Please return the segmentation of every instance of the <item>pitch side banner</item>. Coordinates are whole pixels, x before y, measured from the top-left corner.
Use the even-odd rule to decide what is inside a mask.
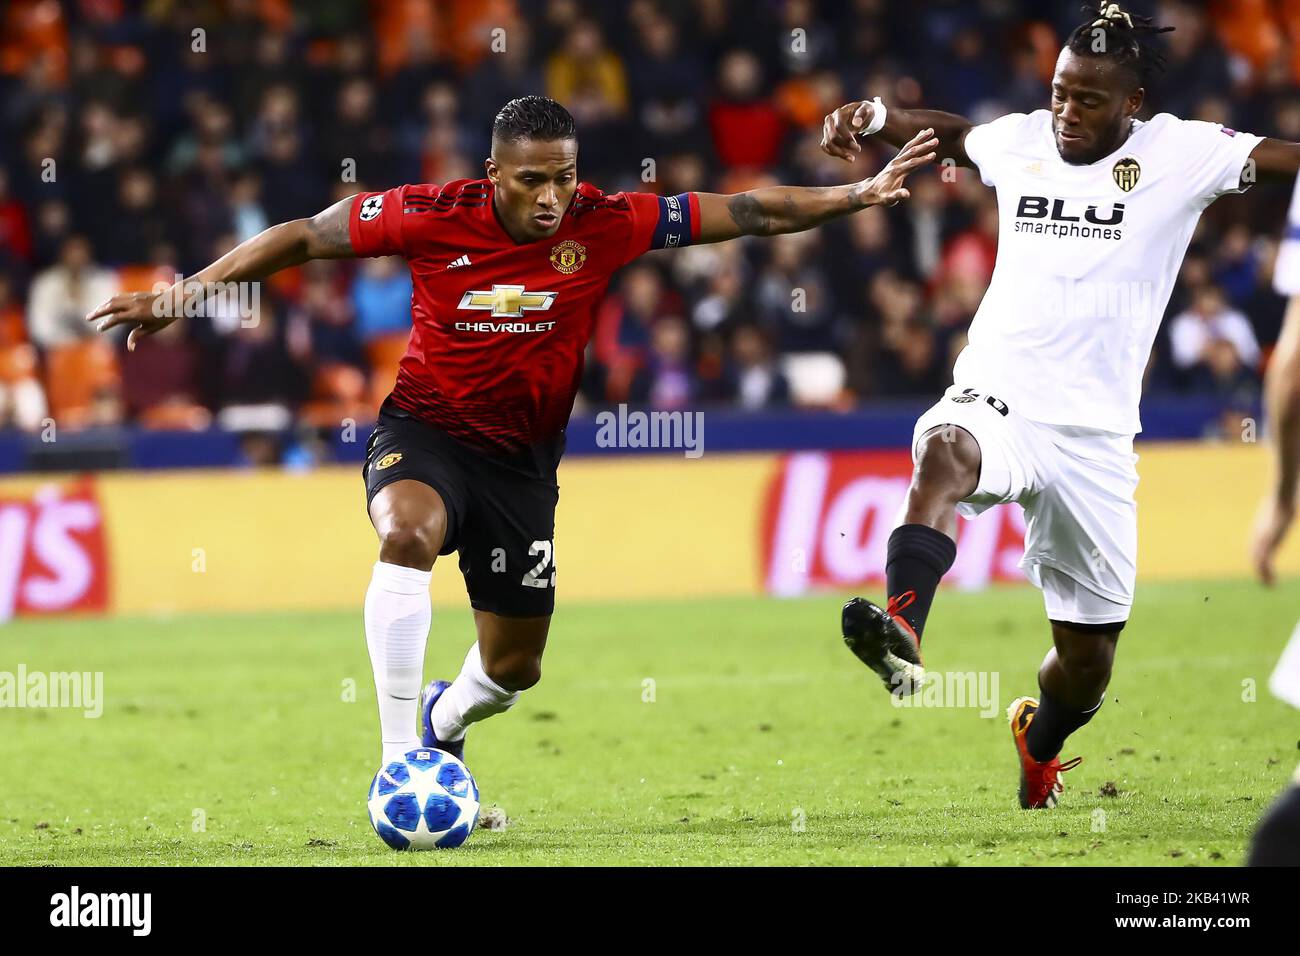
[[[762,516],[764,588],[775,596],[797,596],[813,590],[851,590],[883,582],[888,536],[901,519],[911,472],[911,458],[905,451],[853,453],[800,453],[783,457],[775,473]],[[992,582],[1025,582],[1017,563],[1023,554],[1025,526],[1022,509],[1014,506],[996,506],[972,520],[958,520],[958,558],[944,581],[963,589],[980,589]]]
[[[365,515],[363,486],[356,467],[330,466],[306,473],[273,469],[113,472],[82,478],[40,476],[0,478],[0,619],[74,612],[130,614],[359,609],[376,555],[376,538]],[[562,464],[555,548],[559,605],[663,599],[879,593],[887,542],[905,497],[910,469],[908,454],[902,450],[866,452],[722,453],[693,458],[670,454],[573,457]],[[1256,509],[1270,482],[1270,456],[1261,445],[1187,445],[1139,445],[1139,582],[1248,578],[1248,538]],[[1020,582],[1024,527],[1020,507],[1010,504],[958,523],[959,557],[944,586],[974,590],[992,584]],[[430,592],[436,605],[464,607],[466,593],[454,559],[439,560]],[[1300,532],[1279,553],[1278,572],[1288,583],[1300,576]]]
[[[81,479],[66,485],[55,481],[38,485],[23,494],[0,494],[0,622],[18,615],[36,615],[104,611],[108,605],[108,572],[105,546],[103,513],[92,479]]]

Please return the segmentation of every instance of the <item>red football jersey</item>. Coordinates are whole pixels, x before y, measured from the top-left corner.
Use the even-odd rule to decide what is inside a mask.
[[[585,347],[593,331],[596,313],[614,271],[650,249],[686,245],[699,237],[698,198],[693,194],[666,197],[645,193],[605,194],[594,186],[580,183],[553,237],[517,245],[503,228],[494,209],[492,184],[485,179],[456,181],[443,185],[406,185],[380,193],[361,193],[353,201],[350,218],[351,243],[357,256],[400,255],[408,261],[413,281],[411,335],[389,403],[470,445],[501,457],[553,468],[582,374]]]

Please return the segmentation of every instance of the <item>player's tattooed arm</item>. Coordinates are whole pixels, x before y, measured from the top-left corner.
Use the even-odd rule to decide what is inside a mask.
[[[349,222],[355,195],[341,200],[307,220],[301,220],[306,224],[307,236],[307,254],[309,259],[348,258],[355,256],[351,241]]]
[[[909,142],[923,129],[932,129],[939,141],[937,152],[940,159],[952,159],[957,165],[974,167],[965,150],[965,136],[974,124],[967,118],[954,114],[931,110],[911,110],[891,106],[886,112],[885,125],[873,136],[897,148]],[[824,118],[821,148],[829,155],[852,162],[862,150],[862,139],[859,135],[871,122],[875,108],[871,101],[856,101],[840,107]]]
[[[878,173],[862,182],[832,187],[806,187],[784,186],[766,187],[732,195],[696,194],[700,212],[699,242],[720,242],[743,235],[766,236],[807,230],[835,218],[850,214],[872,205],[891,205],[911,195],[903,184],[908,173],[936,159],[933,130],[922,130]]]
[[[1300,144],[1271,138],[1266,138],[1254,148],[1250,156],[1250,160],[1243,174],[1244,181],[1252,167],[1259,178],[1281,180],[1293,183],[1300,172]]]
[[[180,317],[188,301],[205,299],[215,284],[257,281],[283,269],[313,260],[354,257],[349,230],[349,217],[354,196],[334,204],[313,217],[278,224],[245,241],[197,273],[160,292],[130,292],[113,295],[85,317],[102,333],[121,325],[130,327],[127,349],[133,349],[140,338],[157,332]]]

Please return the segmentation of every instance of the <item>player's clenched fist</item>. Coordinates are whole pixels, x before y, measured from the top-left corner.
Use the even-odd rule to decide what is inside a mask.
[[[855,154],[861,152],[861,145],[856,135],[868,127],[874,115],[874,107],[871,101],[857,101],[840,107],[826,116],[824,120],[821,147],[827,154],[852,162],[855,158]]]
[[[96,323],[96,331],[105,332],[120,325],[132,325],[128,338],[128,350],[134,350],[137,339],[156,332],[175,321],[176,315],[170,311],[158,307],[164,300],[162,294],[151,292],[119,293],[111,297],[86,316],[88,322]]]

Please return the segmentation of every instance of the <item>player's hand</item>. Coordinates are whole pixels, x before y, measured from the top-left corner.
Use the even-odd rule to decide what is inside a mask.
[[[1285,496],[1270,494],[1261,504],[1252,535],[1251,556],[1257,575],[1262,583],[1271,587],[1275,582],[1274,558],[1294,519],[1295,513],[1295,499],[1286,500]]]
[[[916,169],[932,162],[937,158],[936,150],[938,142],[933,129],[923,129],[905,145],[893,159],[877,174],[859,184],[862,190],[861,199],[865,205],[883,205],[890,206],[910,197],[910,191],[903,186],[906,176]]]
[[[867,127],[874,115],[874,105],[869,101],[857,101],[840,107],[824,118],[821,148],[829,155],[853,162],[862,149],[856,134]]]
[[[105,332],[122,325],[132,326],[127,341],[128,350],[133,351],[139,339],[155,333],[175,321],[178,316],[172,313],[176,310],[161,308],[168,293],[141,292],[115,294],[86,316],[88,322],[95,323],[96,331]]]

